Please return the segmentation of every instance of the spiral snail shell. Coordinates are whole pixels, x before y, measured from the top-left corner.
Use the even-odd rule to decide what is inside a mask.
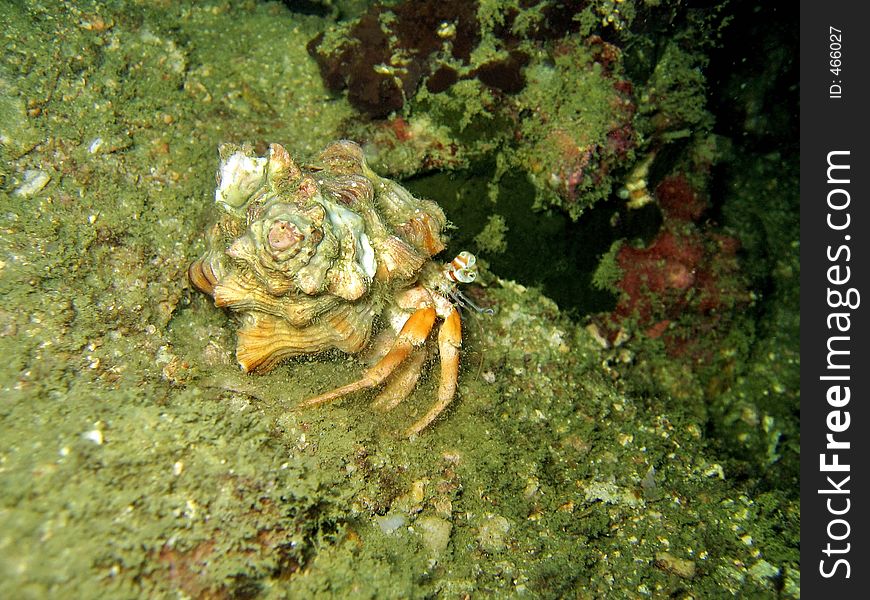
[[[281,145],[272,143],[266,156],[257,156],[250,145],[222,144],[215,197],[222,214],[206,234],[207,251],[189,266],[189,278],[195,287],[213,297],[216,306],[227,308],[239,318],[236,357],[244,372],[268,370],[284,358],[331,349],[352,353],[362,350],[370,340],[374,319],[390,302],[395,293],[414,284],[431,258],[444,248],[445,215],[434,202],[416,198],[398,184],[375,174],[366,164],[360,146],[347,140],[330,144],[310,165],[297,165]]]

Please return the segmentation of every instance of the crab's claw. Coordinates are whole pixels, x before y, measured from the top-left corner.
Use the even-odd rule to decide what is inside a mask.
[[[305,400],[299,406],[303,408],[318,405],[341,397],[359,390],[376,386],[382,382],[404,361],[415,347],[419,347],[424,343],[432,329],[436,316],[436,310],[431,307],[424,307],[413,313],[405,323],[392,347],[386,355],[366,372],[362,378],[349,384],[326,393]]]
[[[415,387],[426,354],[422,347],[431,332],[437,315],[435,307],[427,306],[415,311],[407,320],[389,351],[358,380],[346,385],[303,401],[298,408],[311,407],[331,401],[360,390],[377,386],[393,375],[387,386],[375,400],[372,405],[379,410],[390,410],[404,400]],[[441,370],[437,400],[427,413],[405,431],[409,437],[417,435],[433,422],[453,400],[456,391],[459,367],[459,351],[461,344],[461,322],[458,311],[449,304],[438,336]]]

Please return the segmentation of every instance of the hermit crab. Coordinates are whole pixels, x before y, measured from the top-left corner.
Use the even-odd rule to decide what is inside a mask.
[[[236,360],[245,372],[269,370],[285,358],[335,349],[351,354],[369,351],[377,360],[357,381],[303,401],[301,407],[314,406],[363,389],[384,385],[372,407],[388,411],[404,400],[416,386],[426,355],[425,344],[438,318],[443,321],[437,336],[441,367],[436,403],[406,431],[409,436],[420,433],[451,403],[456,391],[462,330],[457,305],[478,309],[456,286],[476,280],[476,257],[465,251],[445,265],[431,259],[445,248],[445,215],[436,203],[415,197],[395,181],[380,177],[368,167],[358,144],[344,140],[329,145],[311,164],[297,165],[281,145],[272,143],[266,156],[258,156],[251,146],[221,145],[215,199],[223,213],[207,234],[207,251],[187,270],[192,284],[238,317]],[[376,322],[387,324],[375,334]]]

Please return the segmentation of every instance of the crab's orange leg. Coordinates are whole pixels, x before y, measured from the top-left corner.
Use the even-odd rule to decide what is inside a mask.
[[[436,419],[451,402],[455,394],[457,384],[459,365],[459,349],[461,345],[461,322],[458,311],[452,306],[439,332],[438,341],[441,366],[441,370],[437,402],[426,414],[409,428],[406,433],[409,437],[418,434]]]
[[[422,345],[431,331],[436,317],[436,310],[431,307],[425,307],[416,311],[408,318],[389,352],[366,372],[362,378],[354,382],[321,395],[310,398],[302,402],[298,407],[309,407],[330,401],[356,391],[376,386],[389,376],[407,357],[414,348]]]
[[[391,410],[408,397],[414,388],[420,376],[423,363],[426,357],[425,348],[415,348],[407,359],[393,374],[382,391],[377,396],[372,403],[372,408],[385,412]]]

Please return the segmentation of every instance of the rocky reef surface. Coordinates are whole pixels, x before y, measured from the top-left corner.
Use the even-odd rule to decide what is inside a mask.
[[[25,0],[0,5],[0,371],[0,596],[13,598],[182,596],[194,598],[355,597],[799,597],[798,406],[797,185],[788,108],[794,88],[785,16],[741,2],[690,11],[677,2],[480,0],[457,12],[412,13],[404,2],[118,2]],[[401,431],[430,405],[438,382],[426,377],[405,404],[385,416],[370,410],[366,394],[308,411],[291,410],[303,399],[359,376],[365,363],[337,352],[284,362],[267,374],[243,374],[235,363],[232,318],[190,287],[186,268],[205,251],[220,143],[249,143],[262,155],[273,140],[306,157],[342,137],[362,143],[373,170],[440,204],[454,227],[446,255],[467,247],[481,258],[481,282],[467,293],[495,315],[463,314],[465,334],[457,400],[432,428],[409,442]],[[767,43],[765,72],[723,67],[753,49],[735,38]],[[354,38],[382,40],[377,52],[345,53]],[[445,11],[458,3],[414,3]]]

